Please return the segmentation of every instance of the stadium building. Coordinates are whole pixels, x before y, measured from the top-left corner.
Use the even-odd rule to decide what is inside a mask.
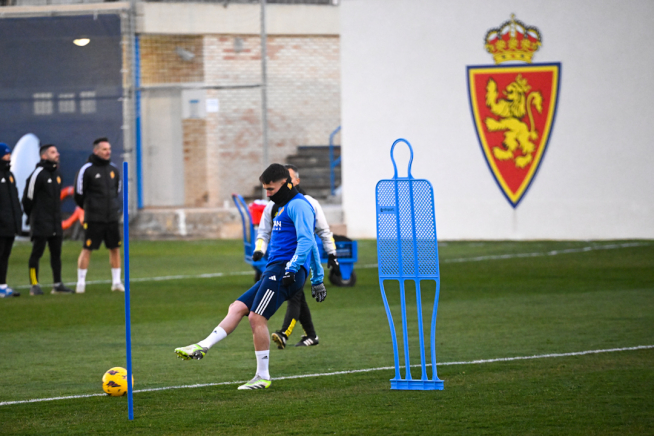
[[[268,1],[264,28],[259,1],[94,3],[40,0],[5,0],[0,21],[1,43],[8,62],[2,62],[0,100],[3,140],[13,146],[27,132],[60,146],[65,181],[71,183],[74,172],[83,164],[93,138],[107,135],[118,153],[132,164],[136,236],[238,237],[240,228],[230,194],[258,197],[256,178],[266,162],[294,162],[303,170],[303,184],[312,195],[332,203],[326,211],[339,232],[358,238],[375,236],[374,188],[377,180],[393,175],[388,150],[395,139],[404,137],[414,145],[413,174],[433,182],[439,233],[445,239],[583,239],[650,238],[654,236],[653,153],[650,146],[653,86],[648,78],[654,52],[643,47],[652,36],[653,5],[645,0],[594,2],[591,9],[584,2],[488,1]],[[342,167],[329,160],[329,142],[336,158],[342,153]],[[525,99],[512,113],[508,106],[516,97]],[[267,38],[265,65],[262,61],[262,34]],[[397,157],[406,165],[408,158],[400,148]]]

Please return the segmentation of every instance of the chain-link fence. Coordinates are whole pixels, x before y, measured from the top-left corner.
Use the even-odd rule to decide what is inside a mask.
[[[44,8],[1,8],[0,31],[10,29],[9,23],[22,23],[24,29],[40,27],[38,23],[45,22],[53,29],[49,39],[58,41],[62,48],[39,54],[26,49],[7,65],[25,64],[42,72],[19,97],[6,91],[13,88],[9,83],[0,92],[2,113],[13,113],[42,133],[47,142],[61,142],[63,167],[69,164],[73,175],[89,152],[88,144],[97,136],[109,136],[115,149],[133,164],[133,198],[138,198],[138,206],[222,207],[235,191],[247,197],[257,196],[258,177],[266,162],[285,162],[299,151],[329,145],[330,134],[340,125],[340,76],[338,31],[307,31],[293,8],[309,5],[318,22],[333,20],[334,1],[312,0],[270,0],[265,3],[277,5],[275,22],[284,17],[288,31],[274,28],[267,35],[265,77],[262,62],[262,5],[257,1],[236,0],[198,3],[162,2],[76,4],[58,7],[55,0],[15,0],[20,5],[52,5]],[[29,46],[28,32],[14,32],[14,40]],[[108,80],[96,71],[112,72],[117,86],[107,89]],[[293,162],[310,165],[316,159],[310,154]],[[112,38],[93,34],[101,28],[112,31]],[[91,39],[86,47],[74,46],[74,39]],[[262,118],[265,95],[267,108],[266,135]],[[54,108],[49,118],[38,112],[50,106]],[[68,75],[63,71],[79,71],[81,79]],[[21,99],[21,109],[6,102]],[[24,105],[31,106],[33,114],[26,116]],[[63,21],[68,30],[57,36]],[[59,80],[49,84],[47,79],[59,75]],[[68,133],[54,134],[58,128]]]
[[[265,79],[263,74],[261,33],[261,8],[256,2],[227,2],[218,9],[208,10],[219,24],[227,16],[230,21],[229,26],[216,26],[189,34],[150,32],[146,29],[137,35],[139,59],[143,163],[143,206],[219,207],[229,203],[235,191],[249,198],[261,194],[256,189],[258,177],[267,162],[285,162],[303,146],[328,146],[331,132],[340,125],[340,75],[338,34],[267,34]],[[264,102],[268,120],[262,120]],[[184,28],[184,23],[176,22],[176,28]],[[322,180],[328,185],[329,179],[327,175]]]
[[[133,162],[134,136],[134,118],[132,61],[133,55],[134,15],[127,3],[101,4],[91,10],[80,8],[36,8],[6,7],[0,8],[0,50],[3,60],[0,65],[0,141],[7,142],[15,151],[19,146],[31,148],[31,153],[38,157],[38,143],[54,143],[61,153],[61,169],[64,185],[73,185],[75,174],[91,154],[93,139],[100,137],[109,137],[115,161],[125,160]],[[34,168],[24,168],[18,160],[12,167],[18,181],[23,181]],[[72,212],[74,205],[72,201],[65,201],[64,212]]]

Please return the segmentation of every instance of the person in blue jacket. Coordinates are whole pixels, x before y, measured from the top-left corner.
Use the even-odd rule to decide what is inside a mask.
[[[279,206],[279,211],[272,223],[272,233],[268,251],[268,262],[260,280],[230,305],[226,316],[207,338],[195,344],[174,349],[177,356],[185,360],[202,359],[209,349],[235,330],[243,317],[247,316],[252,330],[257,366],[255,378],[237,388],[241,390],[268,388],[271,384],[269,371],[270,337],[267,322],[282,304],[302,289],[310,269],[314,272],[311,278],[312,286],[312,296],[319,302],[325,301],[326,291],[323,282],[324,275],[314,237],[315,213],[312,206],[293,186],[287,169],[281,164],[272,164],[262,174],[259,179],[267,193],[268,198]]]

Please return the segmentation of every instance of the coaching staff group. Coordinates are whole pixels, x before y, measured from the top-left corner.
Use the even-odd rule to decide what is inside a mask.
[[[119,221],[121,210],[120,194],[121,190],[121,177],[117,166],[110,161],[111,155],[111,146],[107,138],[98,138],[93,143],[93,152],[86,163],[79,171],[75,179],[75,202],[85,211],[84,222],[84,237],[83,248],[78,260],[78,279],[76,289],[76,293],[84,293],[85,289],[87,272],[92,250],[97,250],[103,241],[110,252],[110,260],[112,275],[111,291],[124,291],[124,287],[121,281],[121,267]]]

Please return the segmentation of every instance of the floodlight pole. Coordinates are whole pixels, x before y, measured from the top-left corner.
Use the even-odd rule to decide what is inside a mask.
[[[265,22],[266,18],[266,0],[260,0],[260,21],[261,57],[262,81],[261,83],[262,103],[262,129],[263,151],[263,156],[262,161],[264,170],[269,165],[268,142],[267,104],[267,47],[266,26]],[[263,198],[266,199],[265,191],[263,191]]]

